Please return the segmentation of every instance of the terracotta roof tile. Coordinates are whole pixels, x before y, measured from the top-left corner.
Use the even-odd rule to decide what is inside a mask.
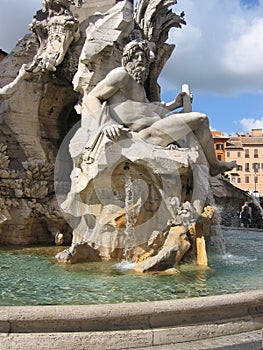
[[[243,145],[248,144],[262,144],[263,146],[263,137],[246,137],[242,138],[242,141]]]

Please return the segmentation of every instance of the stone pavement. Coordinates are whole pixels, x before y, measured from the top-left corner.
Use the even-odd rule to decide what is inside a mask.
[[[175,344],[171,345],[166,345],[150,347],[142,348],[136,348],[136,350],[263,350],[262,345],[262,331],[260,330],[232,335],[208,339]]]

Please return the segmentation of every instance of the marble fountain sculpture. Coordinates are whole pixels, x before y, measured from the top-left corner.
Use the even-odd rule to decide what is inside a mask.
[[[199,265],[208,265],[204,239],[213,233],[212,226],[220,221],[215,211],[211,178],[235,167],[234,163],[221,162],[216,157],[206,114],[192,111],[192,95],[188,84],[183,84],[182,90],[172,102],[166,103],[160,101],[160,88],[157,81],[163,67],[174,49],[174,45],[166,43],[169,31],[173,27],[180,28],[185,25],[184,14],[176,15],[170,8],[177,1],[155,1],[138,0],[135,13],[131,1],[110,2],[104,13],[95,11],[87,1],[43,1],[43,8],[36,15],[31,25],[33,36],[22,40],[10,56],[9,66],[3,62],[2,69],[5,85],[0,89],[2,122],[0,151],[1,201],[1,243],[38,243],[47,239],[47,233],[59,243],[70,242],[72,246],[56,256],[58,261],[69,263],[107,259],[126,259],[135,263],[134,269],[139,272],[152,271],[176,272],[175,266],[187,255],[195,256]],[[21,57],[28,62],[23,64],[16,77],[11,76],[21,61]],[[55,172],[55,188],[53,178]]]

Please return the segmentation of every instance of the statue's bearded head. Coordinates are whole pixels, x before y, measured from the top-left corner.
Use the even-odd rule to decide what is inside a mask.
[[[123,53],[122,64],[125,69],[133,78],[135,80],[140,84],[144,84],[148,76],[149,72],[149,68],[150,64],[154,57],[153,51],[150,49],[149,42],[145,40],[133,40],[125,46]]]

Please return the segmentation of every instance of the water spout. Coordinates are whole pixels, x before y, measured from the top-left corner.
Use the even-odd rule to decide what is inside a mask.
[[[134,215],[133,211],[134,197],[134,190],[132,181],[131,176],[129,163],[126,162],[123,169],[125,170],[125,182],[124,186],[125,194],[125,217],[126,221],[124,235],[124,257],[127,262],[129,259],[129,250],[131,247],[131,241],[134,234],[134,230],[133,219]]]
[[[130,169],[130,167],[128,162],[126,162],[123,168],[125,171]]]

